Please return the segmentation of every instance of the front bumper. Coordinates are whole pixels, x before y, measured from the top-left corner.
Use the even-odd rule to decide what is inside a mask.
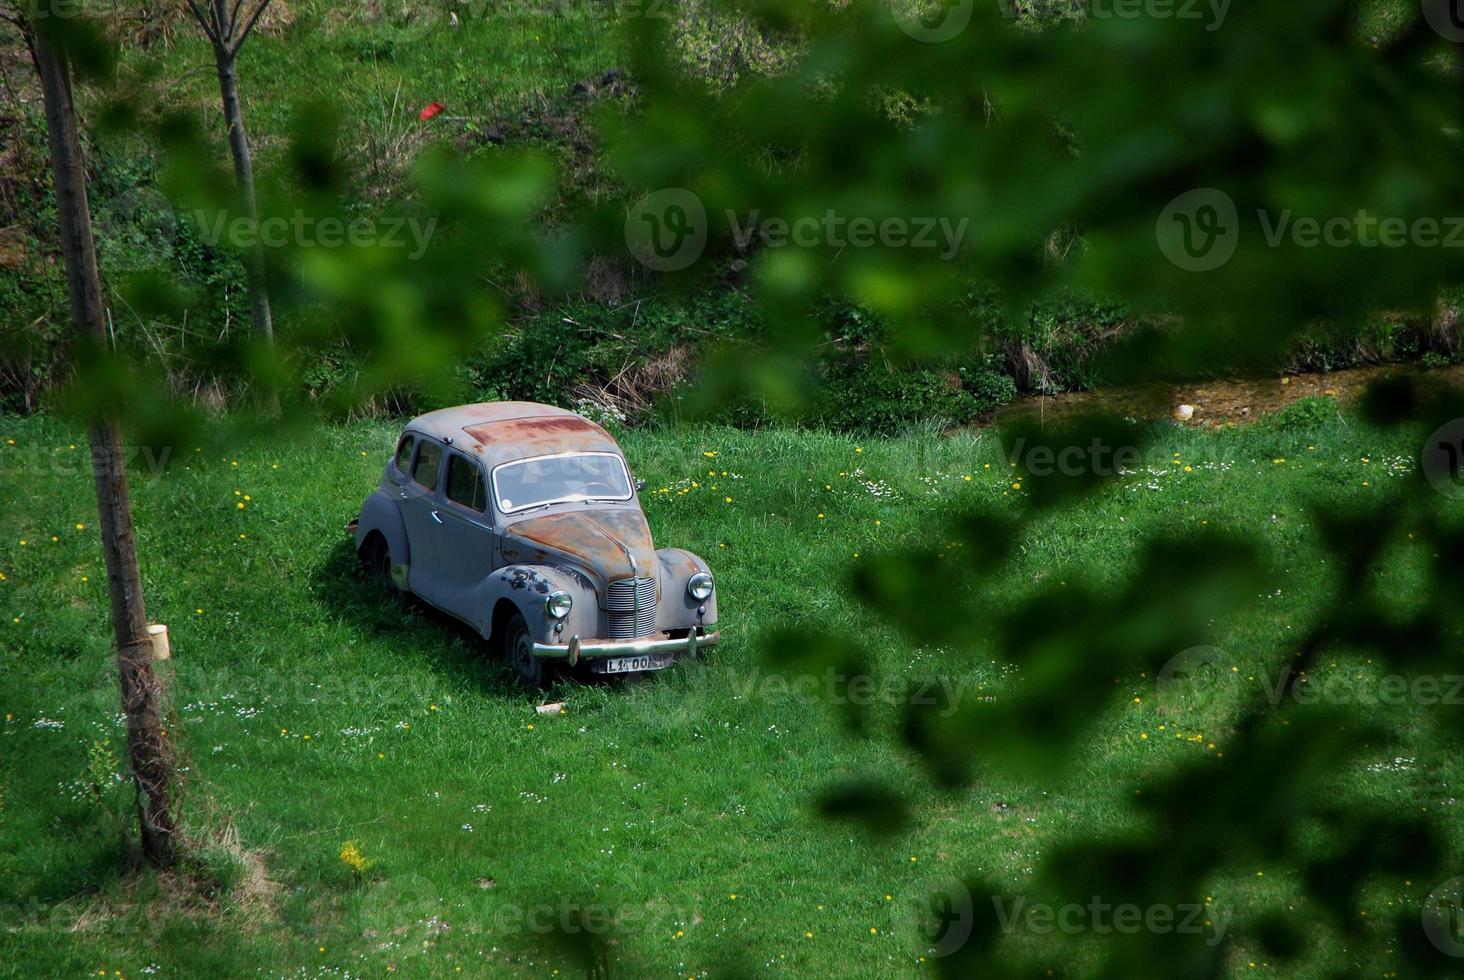
[[[582,642],[578,636],[573,636],[567,644],[549,644],[534,642],[533,653],[541,657],[566,660],[571,667],[583,659],[619,656],[629,656],[665,653],[692,653],[716,645],[720,636],[719,632],[699,632],[694,628],[687,637],[674,639],[596,640]]]

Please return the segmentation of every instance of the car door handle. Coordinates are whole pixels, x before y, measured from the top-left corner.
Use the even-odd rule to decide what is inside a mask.
[[[399,489],[399,497],[404,500],[408,498],[408,492],[404,489]]]
[[[431,513],[431,518],[440,525],[444,523],[438,511],[434,509]]]

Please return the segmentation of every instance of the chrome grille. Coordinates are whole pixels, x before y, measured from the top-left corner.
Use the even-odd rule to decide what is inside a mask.
[[[606,592],[606,603],[608,611],[608,639],[642,638],[651,635],[655,628],[657,595],[655,578],[647,577],[623,579],[609,583]]]

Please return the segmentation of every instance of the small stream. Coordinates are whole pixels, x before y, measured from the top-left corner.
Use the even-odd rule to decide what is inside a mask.
[[[1410,365],[1385,365],[1332,372],[1174,383],[1154,383],[1056,395],[1023,397],[996,410],[995,424],[1037,416],[1043,421],[1059,421],[1078,414],[1102,412],[1144,420],[1177,419],[1188,425],[1213,426],[1250,423],[1263,414],[1275,412],[1302,398],[1313,396],[1333,397],[1343,406],[1356,401],[1373,380],[1403,371],[1432,383],[1450,383],[1464,387],[1464,364],[1431,369]],[[1181,419],[1180,405],[1192,407],[1190,417]]]

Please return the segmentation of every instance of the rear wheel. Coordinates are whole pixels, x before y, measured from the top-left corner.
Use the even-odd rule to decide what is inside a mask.
[[[506,654],[521,680],[529,686],[542,689],[549,687],[554,678],[555,669],[553,664],[533,653],[533,642],[522,615],[516,612],[508,620],[504,638]]]

